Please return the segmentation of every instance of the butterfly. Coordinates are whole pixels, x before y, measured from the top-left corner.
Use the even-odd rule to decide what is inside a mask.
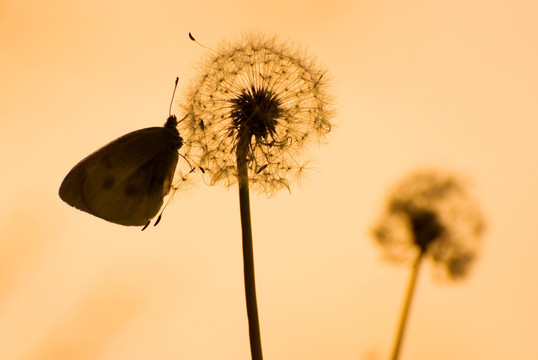
[[[170,115],[163,127],[151,127],[132,132],[120,137],[91,154],[74,166],[64,179],[59,190],[59,197],[68,204],[78,209],[113,223],[129,226],[144,226],[143,231],[162,208],[164,197],[170,192],[179,154],[183,141],[177,129],[178,122],[175,115]],[[155,224],[160,221],[160,216]]]
[[[147,226],[159,211],[163,203],[163,199],[170,191],[178,159],[178,152],[183,142],[176,127],[177,119],[173,115],[168,118],[164,127],[151,127],[129,133],[115,140],[96,151],[75,165],[62,182],[59,191],[60,198],[73,207],[113,223],[130,226]]]

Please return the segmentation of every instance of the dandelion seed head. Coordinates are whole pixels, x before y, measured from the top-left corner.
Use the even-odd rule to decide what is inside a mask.
[[[484,221],[479,208],[467,192],[463,181],[451,174],[430,170],[413,173],[394,188],[387,202],[385,211],[373,230],[374,237],[389,259],[401,262],[410,262],[420,253],[430,256],[440,273],[453,280],[461,279],[467,274],[476,255],[484,228]]]
[[[328,76],[325,70],[321,68],[302,50],[293,45],[277,41],[276,37],[267,37],[254,33],[246,33],[239,40],[222,43],[217,51],[209,54],[200,67],[198,76],[185,96],[184,109],[189,115],[180,125],[180,131],[184,139],[186,151],[197,154],[210,184],[222,183],[229,187],[237,182],[236,151],[241,142],[246,148],[249,180],[253,188],[270,194],[283,188],[289,189],[290,183],[299,173],[303,172],[308,161],[304,148],[321,139],[331,130],[331,121],[334,114],[331,97],[327,94]]]

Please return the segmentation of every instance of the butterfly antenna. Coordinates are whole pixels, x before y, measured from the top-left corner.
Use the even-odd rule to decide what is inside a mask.
[[[177,87],[179,79],[179,77],[176,77],[174,88],[170,104],[169,109],[169,116],[171,116],[171,110],[173,102],[173,101]]]
[[[211,51],[215,53],[217,53],[217,51],[213,50],[213,49],[206,46],[197,41],[191,33],[189,31],[189,38],[194,42],[200,46]]]
[[[179,123],[184,120],[190,115],[188,114],[187,113],[184,117],[177,121]]]

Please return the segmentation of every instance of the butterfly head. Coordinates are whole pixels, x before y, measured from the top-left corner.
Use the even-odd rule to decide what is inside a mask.
[[[179,134],[177,127],[178,122],[176,116],[174,115],[170,115],[167,120],[164,126],[164,128],[168,130],[173,136],[173,141],[171,142],[172,146],[176,149],[180,149],[183,144],[183,140]]]

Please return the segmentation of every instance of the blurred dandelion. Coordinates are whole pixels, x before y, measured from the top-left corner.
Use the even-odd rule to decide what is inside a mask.
[[[398,262],[412,263],[412,271],[392,355],[393,360],[398,358],[400,348],[419,269],[423,259],[430,257],[438,271],[449,280],[462,280],[468,273],[477,251],[484,228],[484,221],[479,208],[466,191],[464,183],[453,175],[437,171],[429,170],[414,173],[402,181],[392,192],[387,203],[385,211],[378,223],[374,226],[373,233],[375,239],[390,260]]]
[[[238,182],[243,242],[244,270],[252,358],[262,359],[255,289],[249,195],[249,184],[255,189],[271,195],[284,188],[289,190],[290,182],[301,177],[309,160],[304,148],[320,139],[331,130],[331,122],[333,115],[332,100],[327,93],[328,76],[325,70],[318,67],[313,59],[297,47],[256,33],[246,33],[238,41],[222,43],[218,51],[210,53],[200,68],[200,73],[187,94],[183,107],[189,116],[179,125],[187,152],[195,155],[210,185],[221,183],[228,187]]]

